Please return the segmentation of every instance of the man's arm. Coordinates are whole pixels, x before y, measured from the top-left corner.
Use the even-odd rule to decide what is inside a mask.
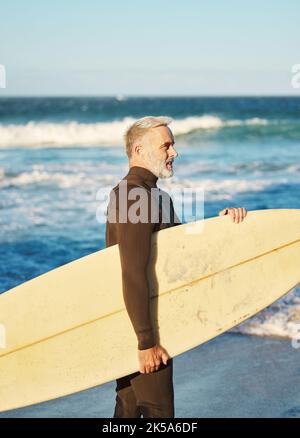
[[[139,222],[135,223],[130,222],[127,217],[127,223],[120,223],[118,217],[119,211],[117,208],[117,228],[119,248],[122,272],[123,295],[126,308],[136,334],[138,339],[138,350],[149,349],[155,345],[155,340],[152,328],[150,313],[150,301],[147,277],[147,265],[149,260],[151,240],[153,225],[150,219],[150,195],[145,191],[147,195],[148,223],[143,223]],[[127,200],[127,211],[137,201],[135,200]],[[119,204],[119,190],[116,195],[117,207]],[[128,191],[131,187],[128,184]]]

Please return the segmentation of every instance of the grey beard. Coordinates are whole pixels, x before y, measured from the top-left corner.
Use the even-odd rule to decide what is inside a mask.
[[[155,160],[152,156],[147,154],[146,158],[145,159],[145,163],[151,172],[158,178],[168,178],[173,176],[173,170],[169,171],[166,167],[166,165],[165,161],[161,161]]]

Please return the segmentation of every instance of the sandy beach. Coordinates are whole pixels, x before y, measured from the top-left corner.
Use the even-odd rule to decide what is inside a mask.
[[[232,333],[226,333],[201,346],[174,358],[175,418],[287,418],[300,417],[300,349],[293,348],[290,341],[271,338],[251,336]],[[20,409],[10,411],[0,414],[0,418],[111,418],[113,414],[115,394],[115,382],[109,382],[107,384],[54,400]]]

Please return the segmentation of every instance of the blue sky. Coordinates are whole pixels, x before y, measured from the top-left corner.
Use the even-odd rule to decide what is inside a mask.
[[[0,6],[0,62],[6,69],[6,89],[0,89],[0,96],[11,95],[255,95],[285,94],[300,95],[300,91],[290,86],[292,65],[300,63],[300,2],[296,0],[251,1],[221,0],[202,1],[196,0],[148,1],[54,0],[50,2],[34,0],[3,0]]]

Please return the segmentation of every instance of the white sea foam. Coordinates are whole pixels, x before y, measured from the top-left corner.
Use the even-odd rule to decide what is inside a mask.
[[[93,123],[80,123],[75,121],[63,123],[37,122],[31,121],[24,125],[18,124],[0,125],[0,147],[4,148],[9,147],[42,147],[81,146],[99,145],[108,146],[121,146],[123,143],[123,136],[127,127],[134,123],[135,119],[131,117],[125,117],[124,119],[117,121]],[[218,117],[207,115],[201,116],[194,116],[176,120],[173,121],[170,126],[175,135],[185,135],[193,131],[198,130],[219,129],[225,127],[233,127],[243,125],[264,125],[268,123],[265,119],[255,118],[244,120],[223,120]]]
[[[127,172],[126,164],[117,167],[107,163],[99,163],[96,165],[84,163],[77,163],[73,166],[53,163],[51,166],[35,165],[30,170],[14,175],[5,175],[4,168],[0,174],[0,187],[4,188],[13,186],[18,187],[26,186],[32,184],[37,185],[47,183],[61,188],[82,187],[100,188],[102,184],[110,184],[115,185]],[[170,180],[159,180],[159,186],[167,190],[189,188],[196,188],[204,190],[206,199],[211,200],[231,199],[235,194],[245,192],[261,191],[275,183],[283,183],[287,181],[284,179],[274,181],[270,179],[254,179],[256,180],[227,178],[220,180],[216,180],[212,178],[199,178],[192,180],[183,176],[175,176]]]
[[[236,179],[232,178],[219,180],[208,178],[201,178],[197,180],[191,180],[184,178],[173,177],[171,181],[165,180],[161,180],[159,184],[162,189],[169,190],[176,190],[186,188],[194,188],[202,189],[204,192],[205,200],[209,201],[216,200],[229,200],[238,193],[262,191],[266,188],[274,184],[285,183],[286,179],[282,178],[281,180],[272,181],[271,179],[252,180],[244,179]]]
[[[300,305],[299,288],[297,287],[292,290],[283,298],[259,313],[258,315],[251,318],[232,330],[234,332],[259,336],[269,336],[287,338],[291,339],[296,338],[300,341]]]
[[[120,170],[125,174],[126,170],[126,164],[116,167],[115,165],[103,162],[96,164],[84,162],[72,164],[53,163],[50,165],[37,164],[33,165],[31,169],[27,171],[22,171],[17,174],[13,175],[6,174],[4,169],[0,170],[0,188],[15,187],[21,187],[31,185],[49,184],[61,188],[68,188],[77,187],[83,190],[87,188],[96,189],[103,185],[115,184],[118,178]]]

